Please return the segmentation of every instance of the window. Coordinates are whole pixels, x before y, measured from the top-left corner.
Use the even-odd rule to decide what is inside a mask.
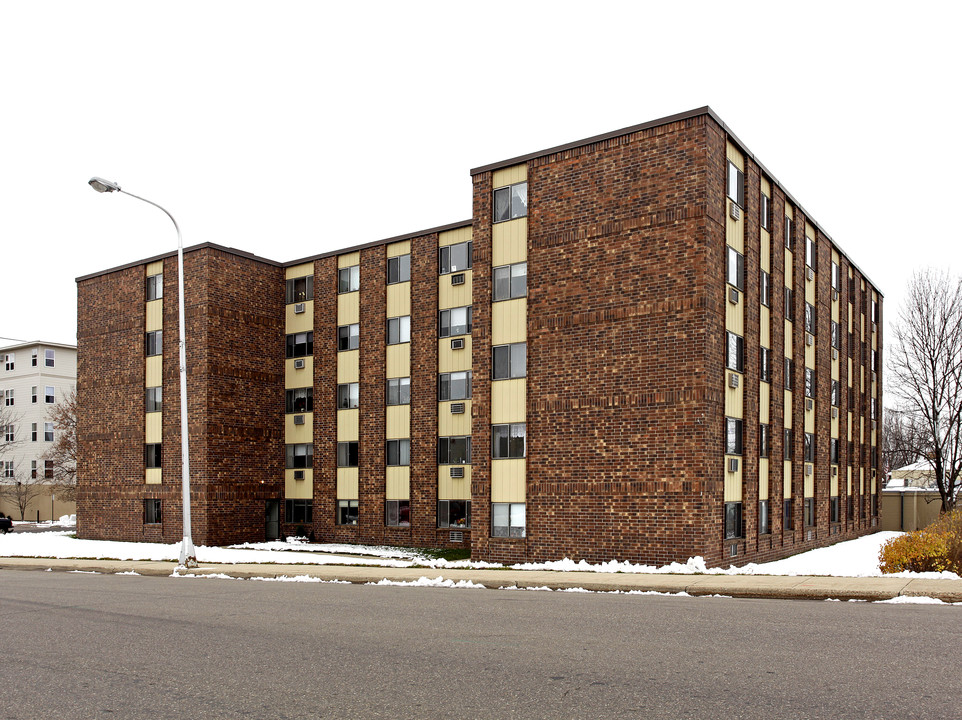
[[[345,293],[359,291],[359,265],[356,265],[338,269],[338,293]]]
[[[359,444],[358,441],[352,441],[348,442],[337,442],[337,467],[358,467]]]
[[[313,332],[301,332],[303,333],[288,334],[286,337],[286,358],[293,358],[304,357],[313,355]]]
[[[4,405],[8,407],[15,405],[15,397],[13,389],[9,389],[4,391]]]
[[[285,392],[285,412],[289,414],[292,413],[306,413],[313,412],[313,387],[304,387],[306,388],[287,389]]]
[[[54,422],[44,422],[44,442],[54,442]]]
[[[731,199],[739,206],[745,208],[744,195],[744,174],[735,164],[729,161],[728,168],[727,195]]]
[[[770,447],[770,426],[767,424],[760,424],[759,429],[759,458],[765,458],[769,457]]]
[[[839,464],[839,439],[835,438],[830,438],[830,464]]]
[[[744,266],[744,256],[733,248],[729,246],[727,249],[727,273],[726,280],[731,285],[744,292],[745,279]]]
[[[494,286],[493,293],[493,301],[499,301],[522,297],[526,296],[526,262],[513,264],[494,268],[493,273]]]
[[[471,501],[467,500],[438,500],[438,527],[445,528],[467,528],[471,527],[470,518]]]
[[[833,379],[831,382],[831,405],[838,408],[840,400],[840,385],[839,381]]]
[[[744,342],[742,337],[732,332],[727,332],[727,344],[726,367],[739,372],[744,372]]]
[[[771,350],[768,348],[760,347],[759,372],[760,380],[766,382],[771,382]]]
[[[146,278],[146,301],[151,301],[161,299],[163,296],[163,274],[155,274]]]
[[[44,353],[45,359],[44,361],[45,367],[55,367],[55,350],[51,349],[45,349]]]
[[[472,325],[472,309],[470,306],[443,310],[439,311],[439,338],[462,335],[471,333]]]
[[[144,524],[160,524],[162,521],[162,516],[161,512],[162,508],[162,500],[158,499],[146,499],[143,501],[144,509]]]
[[[38,439],[38,423],[31,423],[31,441],[36,442]]]
[[[769,273],[761,270],[760,281],[760,300],[761,304],[767,307],[771,307],[771,277]]]
[[[784,290],[784,311],[785,319],[789,321],[794,321],[794,295],[791,288],[786,287]]]
[[[811,527],[816,524],[815,501],[814,497],[808,497],[804,499],[804,525],[807,527]]]
[[[472,375],[471,371],[462,372],[444,373],[439,375],[438,386],[438,401],[457,400],[471,399],[471,383]]]
[[[784,229],[784,241],[785,247],[792,251],[794,250],[793,231],[793,222],[791,218],[786,215]]]
[[[835,496],[830,498],[830,523],[836,523],[840,522],[840,506],[839,497]]]
[[[359,407],[359,383],[348,383],[346,384],[339,384],[337,388],[337,409],[353,409]]]
[[[162,409],[162,389],[161,385],[156,387],[149,387],[145,389],[145,412],[149,413],[154,412],[160,412]]]
[[[840,289],[840,268],[839,264],[832,261],[831,286],[834,290],[839,291]]]
[[[879,319],[879,304],[874,298],[871,302],[871,317],[873,323],[878,323]]]
[[[336,520],[339,525],[358,525],[358,500],[337,500],[337,515]]]
[[[8,424],[3,427],[4,442],[11,443],[15,441],[15,426],[12,424]]]
[[[815,462],[815,454],[816,446],[814,433],[804,433],[804,462],[809,463]]]
[[[494,346],[492,350],[492,379],[497,380],[524,377],[526,376],[526,343],[516,343],[508,345]]]
[[[387,461],[388,466],[410,466],[410,439],[395,439],[393,440],[388,440],[386,449]]]
[[[286,304],[299,303],[313,300],[313,276],[303,276],[303,277],[288,279],[286,281]]]
[[[472,242],[465,242],[439,248],[439,275],[463,271],[472,267]]]
[[[759,500],[758,535],[765,535],[770,533],[770,524],[769,503],[769,499]]]
[[[784,363],[784,386],[786,390],[794,390],[794,365],[793,360],[789,358],[785,358]]]
[[[470,436],[461,436],[457,437],[438,437],[438,464],[467,464],[471,462],[471,440]]]
[[[762,229],[770,230],[771,216],[771,201],[769,197],[763,193],[759,196],[761,200],[760,205],[760,225]]]
[[[814,270],[817,269],[817,254],[816,241],[806,235],[806,265]]]
[[[38,401],[38,386],[31,386],[31,403],[35,405]]]
[[[32,459],[31,464],[31,473],[30,475],[31,479],[37,479],[38,475],[37,466],[37,461]]]
[[[402,378],[392,378],[387,380],[387,405],[405,405],[410,404],[411,400],[410,391],[410,377],[404,377]]]
[[[312,500],[308,499],[287,499],[285,502],[285,523],[312,523]]]
[[[496,459],[513,458],[525,458],[526,440],[526,423],[514,423],[510,424],[492,425],[492,458]]]
[[[411,275],[411,254],[405,254],[387,259],[387,284],[395,284],[410,281]]]
[[[838,323],[834,321],[831,321],[831,346],[836,349],[840,349],[840,327]]]
[[[743,420],[734,418],[726,418],[725,454],[741,455],[743,450],[742,440],[743,436]]]
[[[742,537],[742,502],[725,502],[725,539],[734,539]]]
[[[287,444],[285,447],[285,467],[289,469],[313,469],[313,445],[309,443],[303,443],[301,444]]]
[[[44,479],[48,479],[52,480],[54,477],[54,464],[53,460],[44,460]]]
[[[387,344],[392,345],[410,342],[410,316],[400,316],[402,317],[391,318],[387,320]]]
[[[525,538],[526,510],[525,503],[492,503],[492,537],[500,537]]]
[[[870,399],[870,419],[875,420],[876,418],[876,400],[874,397]]]
[[[145,444],[145,468],[162,468],[162,444],[158,443]]]
[[[38,364],[38,349],[32,349],[31,354],[31,366],[36,367]]]
[[[813,335],[816,335],[816,315],[814,306],[808,303],[805,303],[805,331]]]
[[[387,500],[385,503],[385,525],[407,527],[410,525],[410,500]]]
[[[356,350],[359,346],[359,324],[354,324],[338,327],[338,351]]]
[[[794,453],[793,436],[792,428],[784,428],[784,437],[783,444],[784,460],[790,462],[793,458]]]
[[[497,223],[527,216],[528,212],[527,187],[527,182],[522,182],[494,190],[494,215],[493,222]]]
[[[794,524],[793,501],[791,498],[786,498],[783,503],[783,525],[784,529],[790,531],[794,530]]]
[[[11,479],[15,477],[14,465],[14,461],[3,461],[3,477],[6,479]]]
[[[145,339],[145,352],[146,356],[156,356],[162,354],[162,331],[156,331],[147,332]]]
[[[11,353],[12,354],[5,354],[5,370],[10,371],[15,370],[15,354]]]
[[[44,396],[46,404],[55,404],[55,390],[54,386],[45,386],[45,391]]]
[[[805,397],[810,398],[815,398],[816,382],[815,370],[810,368],[805,368]]]

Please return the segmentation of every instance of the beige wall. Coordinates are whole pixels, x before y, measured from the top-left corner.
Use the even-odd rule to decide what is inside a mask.
[[[909,532],[923,528],[933,523],[938,519],[941,509],[941,500],[937,491],[912,491],[908,492],[888,491],[883,490],[882,494],[880,511],[881,531],[902,531]]]

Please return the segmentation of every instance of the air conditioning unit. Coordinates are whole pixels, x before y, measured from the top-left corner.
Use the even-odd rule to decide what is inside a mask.
[[[450,531],[449,536],[449,541],[452,542],[460,543],[464,541],[464,533],[461,531]]]
[[[875,371],[872,371],[871,378],[872,383],[876,383],[877,381],[877,375]]]
[[[301,314],[305,312],[306,307],[305,303],[296,303],[294,307],[294,314]]]
[[[294,368],[297,369],[303,369],[305,366],[305,360],[301,358],[302,359],[295,359],[294,362]]]
[[[832,418],[835,419],[838,417],[838,408],[834,407],[832,409]]]
[[[461,285],[465,283],[465,273],[455,273],[450,276],[452,285]]]
[[[729,302],[737,305],[739,301],[740,295],[739,291],[735,288],[729,288],[729,292],[728,297]]]
[[[305,471],[303,470],[295,470],[294,473],[294,479],[297,480],[304,480],[305,476]]]
[[[814,404],[812,399],[808,398],[807,400],[806,398],[806,410],[810,411],[813,410]]]
[[[465,403],[461,402],[457,402],[455,403],[451,403],[450,410],[452,414],[464,414],[466,409]]]
[[[305,418],[303,414],[296,414],[293,419],[294,425],[304,425],[305,421]]]
[[[877,330],[877,324],[874,322],[872,322],[872,331],[874,334]]]
[[[736,458],[729,458],[728,463],[728,473],[734,473],[738,472],[739,466],[739,460]]]
[[[834,465],[832,467],[832,476],[837,476],[838,472],[838,467]]]
[[[729,379],[728,383],[730,388],[738,388],[739,384],[739,375],[732,373],[729,374]]]
[[[837,301],[839,298],[839,293],[837,289],[833,289],[832,294],[833,301]]]
[[[811,347],[814,343],[814,337],[810,334],[806,333],[806,345]]]
[[[836,348],[832,348],[832,359],[837,361],[838,357],[838,351]]]
[[[813,466],[810,464],[806,464],[805,467],[805,475],[808,476],[812,475],[813,471]]]
[[[807,280],[811,281],[814,280],[814,271],[811,267],[807,267],[806,270],[806,276]]]
[[[464,478],[465,476],[464,467],[458,466],[451,466],[450,469],[450,478]]]
[[[730,215],[732,219],[736,220],[736,221],[740,219],[740,209],[738,205],[733,201],[730,204]]]
[[[464,338],[458,338],[452,339],[450,345],[452,350],[460,350],[465,348],[465,342]]]

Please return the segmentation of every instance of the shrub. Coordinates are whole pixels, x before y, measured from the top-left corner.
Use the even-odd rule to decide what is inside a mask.
[[[962,575],[962,509],[945,514],[927,528],[906,534],[888,541],[881,547],[879,555],[880,569],[883,573],[893,573],[905,571],[924,572],[950,571]]]

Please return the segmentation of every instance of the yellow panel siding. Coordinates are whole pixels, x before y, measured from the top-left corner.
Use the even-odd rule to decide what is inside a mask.
[[[760,186],[761,192],[771,198],[771,185],[767,178],[761,176],[760,181]]]
[[[403,344],[389,345],[386,349],[386,378],[410,377],[410,343],[401,343]]]
[[[526,342],[527,298],[522,298],[492,303],[492,334],[491,345],[497,345],[521,342]]]
[[[313,413],[298,413],[304,417],[304,423],[298,426],[294,422],[295,414],[289,414],[285,415],[285,443],[312,443]]]
[[[162,468],[147,468],[145,474],[145,484],[162,484]]]
[[[450,338],[441,338],[438,342],[438,372],[443,373],[450,372],[467,371],[472,369],[472,347],[471,336],[462,336],[465,343],[465,348],[458,350],[452,350],[451,345]]]
[[[440,233],[438,237],[438,245],[439,247],[471,241],[472,239],[472,228],[469,226]]]
[[[783,344],[785,357],[792,359],[793,357],[793,323],[787,320],[784,323],[784,329]]]
[[[145,270],[145,276],[148,277],[159,274],[163,274],[163,261],[156,261],[146,265]]]
[[[769,458],[759,458],[759,500],[768,500],[770,491],[769,484]],[[773,509],[770,508],[770,514]]]
[[[348,253],[338,256],[338,268],[341,269],[351,267],[360,264],[360,254],[359,250],[354,252]]]
[[[727,417],[743,418],[744,387],[745,377],[730,370],[726,370],[725,381],[725,413]],[[732,388],[728,378],[732,374],[739,375],[739,382],[737,388]]]
[[[783,464],[783,499],[790,499],[792,496],[792,467],[791,462],[785,461]]]
[[[285,332],[289,334],[301,332],[308,332],[313,330],[313,301],[304,301],[304,311],[300,313],[295,313],[296,304],[287,304],[285,307]]]
[[[759,382],[759,422],[767,425],[770,421],[770,400],[771,384],[766,382]]]
[[[726,243],[740,253],[744,253],[744,211],[740,211],[738,220],[732,219],[730,208],[726,214]],[[735,204],[733,200],[726,198],[727,202],[726,209]]]
[[[410,438],[410,405],[398,405],[386,407],[386,422],[385,431],[387,439]]]
[[[468,306],[472,305],[472,282],[473,272],[471,269],[439,276],[439,294],[438,305],[439,309],[445,309]],[[452,284],[452,275],[464,274],[465,280],[463,284],[456,285]]]
[[[727,285],[724,289],[725,296],[726,316],[726,329],[739,335],[744,337],[744,319],[743,302],[741,299],[737,305],[727,301],[729,288]]]
[[[287,268],[285,272],[285,279],[292,279],[312,275],[314,274],[314,267],[313,263],[306,263]]]
[[[491,383],[491,420],[493,424],[525,422],[526,418],[526,381],[523,377],[514,379],[502,380]]]
[[[313,386],[313,357],[299,358],[304,361],[304,367],[300,369],[295,368],[295,359],[285,359],[285,388],[294,388]]]
[[[358,500],[358,468],[337,468],[336,495],[337,499],[354,500]]]
[[[495,459],[491,461],[491,502],[525,502],[525,491],[526,461],[522,458],[517,459]]]
[[[812,399],[812,410],[807,410],[807,402],[804,417],[805,432],[813,434],[815,433],[815,411],[816,401]]]
[[[359,440],[359,409],[345,409],[337,411],[337,440],[340,442]]]
[[[838,475],[832,475],[830,481],[830,496],[837,497],[839,493]]]
[[[771,238],[769,232],[763,229],[760,232],[760,243],[761,247],[760,256],[760,263],[761,269],[771,274]]]
[[[162,412],[151,412],[145,414],[145,443],[162,443]]]
[[[309,469],[305,469],[303,479],[294,480],[294,469],[285,469],[285,499],[312,499],[313,493],[313,470]]]
[[[793,416],[792,411],[792,391],[786,389],[784,392],[783,417],[784,427],[791,428]]]
[[[146,302],[145,313],[146,317],[145,330],[149,332],[163,329],[163,300],[160,299]]]
[[[527,181],[527,164],[520,164],[514,166],[497,170],[492,174],[492,187],[496,189],[504,186]]]
[[[805,367],[811,369],[815,369],[815,344],[814,340],[810,346],[806,341],[805,348]]]
[[[771,349],[771,311],[768,307],[762,306],[760,308],[760,326],[759,341],[761,346]]]
[[[785,216],[794,220],[794,216],[793,209],[791,206],[786,203],[785,208]]]
[[[350,293],[342,293],[337,296],[338,303],[337,320],[338,325],[346,325],[359,323],[360,312],[359,301],[360,292],[352,292]]]
[[[812,469],[811,473],[804,475],[803,492],[804,498],[810,498],[814,497],[814,469]],[[811,463],[807,465],[811,468]]]
[[[789,288],[794,287],[793,272],[793,253],[788,248],[784,248],[784,285]]]
[[[812,280],[807,279],[807,274],[806,272],[805,291],[805,301],[815,307],[816,301],[816,292],[814,276]]]
[[[852,468],[848,466],[846,474],[846,494],[850,496],[852,495],[853,484],[852,481]]]
[[[496,267],[526,261],[527,257],[527,217],[522,217],[513,221],[497,223],[492,226],[492,266]]]
[[[359,350],[337,352],[337,382],[341,384],[359,381]],[[288,385],[288,387],[299,387],[302,385]],[[309,381],[313,374],[312,374],[306,377]]]
[[[387,246],[386,251],[386,256],[389,258],[411,253],[411,241],[403,241],[401,242],[393,243]],[[395,500],[399,498],[391,498]]]
[[[729,455],[725,455],[725,474],[724,497],[724,502],[742,502],[742,467],[743,465],[741,456]],[[738,459],[738,469],[735,473],[729,472],[729,459]]]
[[[411,315],[410,282],[404,282],[386,286],[386,317],[390,318],[402,316]]]
[[[410,500],[410,468],[399,466],[386,467],[385,496],[385,500]]]
[[[465,413],[453,414],[450,409],[451,402],[439,402],[438,407],[438,436],[443,437],[466,436],[471,435],[472,427],[472,400],[456,401],[463,402],[465,406]],[[493,386],[500,383],[492,383]]]
[[[162,360],[162,356],[158,356],[146,357],[145,378],[145,387],[156,387],[163,385]]]
[[[846,414],[848,415],[847,430],[847,441],[852,443],[853,439],[853,415],[851,411]]]
[[[471,466],[467,465],[459,466],[464,468],[464,478],[456,478],[452,479],[450,476],[450,465],[440,465],[438,469],[438,500],[471,500]]]
[[[864,494],[864,469],[859,468],[859,494]]]
[[[830,436],[833,438],[838,438],[839,434],[839,417],[835,417],[831,419],[830,432]]]

